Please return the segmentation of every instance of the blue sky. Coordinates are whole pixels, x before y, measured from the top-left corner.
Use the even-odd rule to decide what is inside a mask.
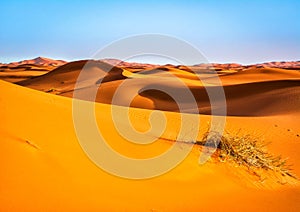
[[[300,60],[300,1],[295,0],[255,1],[233,1],[191,1],[187,0],[183,1],[83,1],[72,0],[52,1],[21,1],[12,0],[8,1],[0,1],[0,63],[42,56],[59,59],[73,60],[91,57],[97,50],[118,39],[132,35],[147,33],[159,33],[174,36],[192,44],[202,52],[210,62],[235,62],[247,64],[267,61]]]

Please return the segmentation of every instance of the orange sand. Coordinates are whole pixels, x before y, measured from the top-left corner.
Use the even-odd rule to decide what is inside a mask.
[[[109,174],[100,169],[89,160],[79,145],[74,129],[72,117],[72,99],[38,91],[6,82],[0,80],[0,102],[1,108],[0,112],[1,122],[0,128],[1,142],[0,152],[2,171],[0,177],[0,204],[1,211],[80,211],[84,210],[91,211],[219,211],[227,210],[260,211],[298,211],[300,207],[300,189],[299,184],[281,185],[271,179],[261,183],[252,179],[242,168],[212,160],[202,166],[198,164],[200,149],[196,145],[186,159],[178,166],[166,174],[147,180],[130,180],[117,177]],[[272,142],[268,148],[271,153],[288,157],[296,175],[300,176],[300,127],[298,123],[300,112],[296,107],[299,103],[299,84],[298,71],[293,78],[292,87],[284,80],[291,79],[291,75],[285,75],[281,73],[268,79],[269,75],[261,75],[256,73],[260,78],[259,86],[254,86],[251,74],[242,78],[239,84],[235,77],[234,83],[230,84],[231,78],[235,75],[225,76],[224,83],[229,84],[228,91],[229,113],[234,116],[227,116],[226,129],[230,132],[236,132],[240,129],[244,132],[262,135],[267,142]],[[123,138],[119,136],[112,123],[109,104],[96,103],[95,109],[97,116],[97,122],[104,134],[110,138],[111,144],[115,149],[125,155],[140,158],[156,155],[168,149],[173,143],[160,138],[147,148],[129,144]],[[259,101],[268,101],[271,105],[275,100],[276,96],[281,100],[271,107],[263,107],[257,114],[254,109],[243,107],[245,91],[251,98],[246,104],[252,104],[255,100],[255,92],[259,97]],[[152,110],[130,108],[134,126],[148,126],[138,118],[140,113],[148,117]],[[201,133],[205,130],[209,115],[196,115],[201,121]],[[174,112],[164,112],[168,120],[178,120],[179,113]],[[170,134],[176,134],[175,130],[179,122],[173,121],[169,125]],[[149,105],[142,101],[153,101],[153,93],[149,98],[138,101],[136,106]],[[47,80],[38,85],[46,89],[51,86],[51,81]],[[234,111],[239,106],[244,108],[237,115]],[[264,89],[273,85],[275,79],[276,84],[274,89]],[[293,100],[284,98],[294,95]],[[60,79],[68,82],[71,78]],[[243,87],[235,89],[236,84]],[[66,87],[73,84],[63,83]]]

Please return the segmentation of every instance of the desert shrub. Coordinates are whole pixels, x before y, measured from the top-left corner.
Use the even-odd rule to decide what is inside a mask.
[[[255,175],[260,176],[261,171],[273,172],[274,174],[278,174],[284,177],[290,177],[296,179],[298,178],[292,173],[291,166],[287,164],[287,160],[282,158],[281,156],[275,156],[269,153],[266,148],[266,143],[262,140],[254,136],[249,134],[243,135],[234,135],[227,133],[221,135],[215,132],[209,132],[211,133],[206,133],[201,141],[197,141],[195,144],[204,145],[208,148],[217,148],[216,154],[219,161],[226,162],[224,161],[232,162],[240,166],[246,167],[248,171]]]

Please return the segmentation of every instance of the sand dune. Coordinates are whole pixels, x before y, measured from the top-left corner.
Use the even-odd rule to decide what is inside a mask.
[[[136,93],[137,97],[131,104],[132,107],[170,111],[179,112],[178,106],[174,99],[170,96],[161,91],[155,90],[146,90],[150,86],[155,86],[164,91],[175,89],[178,96],[183,96],[187,86],[191,91],[197,102],[198,110],[196,111],[192,103],[192,99],[184,98],[178,103],[182,105],[182,112],[207,114],[211,113],[210,103],[206,89],[210,89],[212,93],[221,88],[220,86],[212,85],[206,88],[199,82],[199,78],[204,79],[215,76],[206,72],[197,74],[172,67],[165,67],[161,66],[154,69],[135,72],[132,74],[124,73],[124,68],[114,67],[102,62],[96,61],[79,61],[62,66],[51,72],[45,75],[24,81],[18,84],[39,90],[46,91],[65,96],[72,97],[76,80],[85,64],[89,65],[85,67],[85,71],[89,72],[88,76],[89,80],[81,83],[82,93],[86,90],[87,94],[90,88],[98,86],[100,81],[102,82],[96,98],[96,102],[111,104],[115,91],[125,80],[127,83],[126,89],[120,91],[123,97],[122,101],[118,101],[117,105],[126,106],[129,100],[126,96],[130,90],[138,89]],[[297,111],[300,104],[299,93],[300,95],[300,72],[275,68],[250,68],[239,72],[220,75],[220,79],[224,88],[227,105],[227,114],[231,116],[260,116],[290,113]],[[179,78],[184,84],[169,80],[170,74]],[[112,69],[104,78],[99,76],[99,72]],[[167,79],[162,83],[156,81],[160,79]],[[154,79],[146,82],[145,77]]]
[[[205,64],[198,64],[193,66],[200,67],[213,67],[218,70],[227,69],[240,70],[248,68],[276,68],[292,70],[299,70],[300,66],[300,61],[292,61],[286,62],[288,61],[284,61],[280,62],[267,62],[258,64],[250,65],[245,65],[234,63],[221,64],[217,63]]]
[[[18,62],[14,62],[7,64],[0,64],[0,79],[7,81],[16,83],[33,77],[38,76],[45,74],[61,65],[65,64],[67,62],[60,60],[56,60],[40,57],[30,60],[26,60]]]
[[[180,165],[163,175],[145,180],[130,180],[117,177],[98,168],[87,156],[79,144],[72,115],[72,98],[78,76],[87,61],[76,61],[61,66],[43,75],[24,80],[17,85],[0,80],[0,115],[1,119],[0,130],[1,139],[0,148],[1,167],[0,208],[4,211],[30,211],[53,210],[76,211],[88,210],[121,211],[221,211],[229,208],[234,211],[298,211],[300,207],[300,188],[297,180],[291,181],[267,173],[261,177],[249,173],[245,167],[227,162],[221,162],[213,157],[202,166],[198,162],[202,147],[194,144],[191,152]],[[206,131],[210,120],[210,105],[204,85],[213,90],[218,88],[211,78],[215,77],[210,70],[201,67],[157,66],[135,64],[133,68],[128,64],[116,67],[102,61],[90,61],[85,74],[77,83],[79,93],[86,94],[82,99],[90,100],[89,91],[100,85],[96,98],[95,115],[98,128],[110,146],[116,151],[128,157],[142,159],[157,156],[169,149],[177,138],[181,124],[177,105],[170,95],[154,89],[146,90],[157,83],[157,88],[176,91],[177,96],[185,96],[184,90],[188,87],[197,101],[197,114],[190,114],[190,118],[200,120],[201,125],[198,130],[197,140],[201,139]],[[250,134],[271,143],[268,147],[268,151],[275,155],[282,155],[292,166],[294,175],[300,176],[300,126],[298,122],[300,115],[300,82],[299,72],[278,68],[254,67],[248,68],[232,65],[238,70],[218,73],[225,90],[228,112],[225,130],[232,133]],[[124,105],[128,104],[130,93],[135,95],[128,113],[133,127],[141,133],[150,129],[149,119],[154,110],[162,110],[167,122],[165,131],[159,136],[155,131],[146,136],[157,139],[154,143],[143,145],[132,143],[120,135],[115,126],[122,123],[115,123],[112,117],[112,109],[120,114],[124,114]],[[195,113],[195,109],[188,98],[181,98],[185,112]],[[115,92],[125,81],[129,84],[119,91],[118,106],[110,105]],[[88,131],[89,127],[84,121],[86,114],[83,112],[83,129]],[[180,78],[180,83],[171,79],[170,74]],[[189,144],[182,143],[179,149],[185,149]],[[199,76],[211,83],[199,82]],[[83,110],[90,102],[82,101]],[[112,71],[104,75],[110,68]]]
[[[221,76],[221,78],[224,86],[225,85],[240,84],[244,83],[259,82],[273,81],[280,80],[288,80],[299,79],[300,77],[300,72],[296,70],[289,70],[277,68],[263,68],[251,67],[238,72],[230,73]]]
[[[13,62],[8,64],[10,66],[27,65],[27,64],[31,65],[48,66],[53,66],[55,67],[60,66],[67,63],[66,61],[60,60],[56,60],[43,57],[39,57],[29,60],[25,60],[17,62]]]
[[[0,100],[2,109],[0,113],[3,122],[0,127],[1,139],[1,158],[3,171],[0,177],[2,183],[0,197],[2,210],[51,210],[54,206],[58,210],[81,210],[88,209],[144,211],[154,210],[161,211],[178,211],[221,210],[228,208],[247,211],[260,210],[298,210],[300,190],[296,187],[265,182],[257,188],[254,183],[259,183],[248,178],[247,174],[235,167],[222,163],[209,162],[202,166],[198,165],[199,150],[197,146],[183,163],[170,172],[162,176],[148,180],[135,181],[122,179],[108,174],[95,166],[84,154],[77,141],[72,120],[71,99],[41,92],[0,81],[0,88],[2,93]],[[227,117],[227,129],[232,131],[240,128],[264,134],[267,141],[272,141],[270,148],[273,153],[289,157],[296,174],[300,174],[300,159],[297,150],[300,146],[296,134],[300,132],[295,116],[289,116],[255,117],[250,119]],[[96,108],[99,126],[106,137],[110,138],[111,145],[123,154],[133,157],[144,157],[156,155],[168,148],[172,144],[161,138],[148,148],[131,145],[125,140],[120,137],[113,126],[110,113],[110,106],[105,104],[97,104]],[[132,108],[134,126],[145,126],[139,114],[149,115],[152,111]],[[170,133],[176,135],[177,119],[178,114],[165,112],[168,120],[174,120],[169,123]],[[209,117],[201,115],[201,120],[204,124]]]

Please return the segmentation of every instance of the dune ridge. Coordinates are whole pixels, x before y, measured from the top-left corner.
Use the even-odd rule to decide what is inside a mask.
[[[15,84],[0,80],[0,115],[1,119],[0,130],[1,140],[0,145],[1,171],[0,178],[0,208],[5,211],[20,210],[32,211],[51,210],[80,211],[88,209],[94,210],[117,211],[123,210],[134,211],[193,211],[222,210],[229,208],[234,211],[276,210],[285,211],[300,211],[300,191],[299,182],[290,181],[284,177],[275,175],[271,172],[260,170],[259,175],[251,174],[245,165],[231,162],[226,155],[238,156],[227,152],[221,161],[214,156],[205,164],[199,165],[199,157],[202,150],[201,145],[194,145],[190,153],[183,162],[165,174],[151,179],[137,181],[125,179],[109,174],[95,165],[87,156],[79,144],[73,121],[72,99],[76,82],[81,70],[85,67],[86,75],[81,80],[77,91],[87,95],[82,97],[84,106],[91,105],[90,89],[99,89],[94,106],[95,118],[99,129],[110,146],[117,152],[125,156],[138,159],[143,159],[160,155],[171,147],[178,138],[179,130],[181,125],[178,105],[170,95],[154,89],[146,90],[157,83],[157,88],[175,90],[179,96],[184,94],[186,87],[191,91],[196,100],[198,108],[191,108],[191,102],[186,98],[182,98],[183,107],[188,116],[201,120],[196,142],[205,141],[205,134],[211,121],[211,107],[204,85],[213,90],[218,88],[213,79],[216,75],[208,68],[193,66],[153,65],[149,64],[145,67],[139,64],[132,68],[130,64],[112,65],[102,61],[92,61],[83,60],[68,63],[37,76],[30,77]],[[295,176],[300,176],[300,126],[298,122],[300,115],[299,107],[300,103],[299,71],[274,67],[241,67],[234,64],[235,70],[222,69],[216,70],[225,90],[228,112],[226,117],[225,132],[230,134],[229,138],[244,138],[246,147],[248,139],[256,138],[269,144],[267,148],[268,152],[275,156],[281,155],[283,159],[287,158]],[[149,145],[141,145],[131,142],[119,134],[112,118],[112,109],[124,115],[130,92],[136,96],[130,104],[128,115],[134,128],[140,132],[146,132],[150,127],[149,119],[154,110],[161,110],[167,121],[166,130],[160,135],[155,134],[147,135],[157,140]],[[112,105],[112,98],[118,88],[125,81],[129,82],[128,86],[120,90],[118,104]],[[183,82],[178,84],[170,78],[170,74],[179,78]],[[83,130],[88,130],[89,126],[84,123],[85,113],[83,113]],[[251,159],[250,163],[255,164],[256,158],[251,155],[245,159]],[[180,141],[180,149],[191,143],[184,143]],[[198,80],[199,76],[206,79],[206,83]],[[184,140],[189,141],[189,132]],[[111,69],[108,74],[100,75]]]
[[[48,58],[42,57],[37,57],[37,58],[26,60],[21,61],[17,62],[12,62],[5,65],[12,66],[27,65],[31,65],[48,66],[53,66],[55,67],[60,66],[67,63],[66,61],[62,60],[56,60]]]
[[[0,79],[15,83],[21,81],[37,76],[39,76],[45,74],[54,69],[68,62],[61,60],[55,60],[47,58],[42,57],[38,57],[33,59],[16,62],[12,62],[7,64],[1,64],[0,62]]]
[[[72,120],[71,99],[37,91],[6,82],[0,80],[0,88],[3,93],[0,98],[2,109],[0,113],[4,124],[0,125],[1,141],[1,160],[6,161],[2,166],[6,173],[0,175],[2,184],[0,194],[1,208],[5,210],[15,210],[24,209],[33,210],[46,209],[50,210],[55,205],[56,209],[67,210],[83,210],[88,204],[90,208],[110,210],[126,209],[130,210],[147,211],[154,209],[159,210],[176,211],[189,210],[193,211],[206,210],[213,208],[222,210],[225,206],[232,209],[248,211],[270,209],[295,210],[300,207],[298,199],[300,192],[299,187],[271,184],[263,181],[254,184],[240,168],[228,166],[222,163],[209,162],[202,166],[198,166],[199,151],[196,147],[183,163],[170,172],[160,177],[142,181],[132,181],[112,176],[93,165],[83,152],[79,145],[75,134]],[[259,117],[248,119],[241,117],[227,117],[226,129],[238,129],[242,124],[244,129],[257,130],[264,133],[267,140],[272,140],[272,152],[289,156],[296,174],[300,174],[299,155],[296,150],[300,148],[297,136],[285,129],[291,129],[295,132],[300,132],[300,128],[296,124],[295,114],[281,116]],[[128,146],[128,142],[117,135],[110,117],[110,105],[96,103],[97,119],[105,136],[108,136],[111,145],[123,154],[135,157],[156,154],[172,145],[163,139],[158,139],[153,148],[141,149],[136,146]],[[151,110],[131,108],[135,126],[142,127],[144,122],[138,114],[149,115]],[[164,112],[168,120],[177,120],[178,113]],[[176,127],[176,123],[172,122],[170,131],[176,137],[176,132],[172,127]],[[202,115],[201,120],[205,123],[210,117]],[[200,200],[196,201],[191,196],[196,196]],[[264,183],[266,187],[255,187]],[[288,117],[293,117],[292,122]],[[285,145],[281,146],[284,139]],[[117,199],[119,204],[114,204]],[[280,125],[274,128],[274,124]]]
[[[206,79],[217,76],[206,72],[198,72],[194,73],[180,70],[173,67],[165,66],[160,66],[153,69],[132,72],[131,69],[117,66],[112,66],[106,63],[99,61],[85,61],[72,62],[58,68],[44,75],[23,81],[18,84],[32,88],[68,97],[72,97],[75,84],[81,70],[85,67],[85,71],[89,72],[90,79],[86,81],[81,89],[87,91],[91,87],[95,87],[99,86],[98,82],[102,81],[95,100],[97,102],[111,104],[115,91],[124,81],[128,81],[128,87],[120,91],[125,99],[118,101],[118,105],[126,105],[129,100],[125,98],[127,92],[137,87],[144,91],[137,92],[135,100],[131,103],[131,107],[179,112],[177,103],[168,95],[161,91],[155,90],[146,90],[149,85],[155,85],[155,79],[146,86],[144,77],[150,78],[151,77],[166,78],[166,83],[156,85],[163,90],[176,89],[178,96],[183,96],[186,87],[167,79],[170,74],[176,76],[190,89],[198,105],[198,112],[188,99],[182,99],[182,112],[206,114],[211,114],[211,106],[207,91],[208,88],[213,94],[214,90],[220,89],[219,85],[203,86],[199,78]],[[222,83],[226,97],[227,115],[234,116],[260,116],[290,113],[296,112],[300,103],[299,97],[300,91],[300,72],[276,68],[254,68],[252,67],[236,73],[231,73],[218,75]],[[111,70],[103,79],[96,74],[103,69]],[[88,67],[84,66],[88,63]]]

